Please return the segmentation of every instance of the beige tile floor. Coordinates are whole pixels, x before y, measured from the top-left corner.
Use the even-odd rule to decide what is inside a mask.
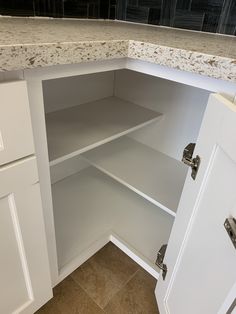
[[[109,243],[77,269],[54,289],[54,297],[36,313],[39,314],[98,314],[102,313],[113,314],[159,314],[154,294],[156,280],[114,245]]]

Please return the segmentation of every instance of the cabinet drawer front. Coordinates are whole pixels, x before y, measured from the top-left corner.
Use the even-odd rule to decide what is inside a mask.
[[[38,181],[38,175],[36,158],[35,156],[31,156],[4,166],[0,166],[0,198],[3,197],[12,192],[18,191],[20,189],[26,186],[34,184]]]
[[[26,82],[24,81],[17,81],[15,82],[1,83],[0,86],[0,165],[11,162],[11,161],[30,155],[34,153],[33,135],[32,131],[30,114]]]

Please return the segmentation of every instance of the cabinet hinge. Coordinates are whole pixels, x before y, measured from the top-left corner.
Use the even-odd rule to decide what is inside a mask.
[[[235,248],[236,250],[236,219],[234,218],[227,218],[224,223],[224,226],[228,234],[231,241]]]
[[[163,263],[165,255],[166,250],[167,248],[167,244],[164,245],[163,244],[157,254],[157,258],[155,264],[162,270],[162,274],[163,280],[165,280],[167,272],[167,265]]]
[[[192,158],[196,143],[189,143],[185,148],[183,152],[182,162],[191,167],[192,169],[191,177],[195,180],[198,172],[201,160],[199,156],[198,155],[194,158]]]

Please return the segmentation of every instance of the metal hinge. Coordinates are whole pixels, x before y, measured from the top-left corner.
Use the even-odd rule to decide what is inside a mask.
[[[195,180],[198,172],[201,160],[199,156],[198,155],[194,158],[192,158],[196,143],[189,143],[185,148],[183,152],[182,162],[183,162],[187,165],[191,167],[192,169],[191,177]]]
[[[235,248],[236,250],[236,219],[234,218],[227,218],[224,223],[224,226],[229,236],[229,237]]]
[[[157,258],[155,263],[162,271],[162,275],[164,281],[167,273],[167,265],[163,263],[165,255],[166,250],[167,248],[167,244],[164,245],[163,244],[157,254]]]

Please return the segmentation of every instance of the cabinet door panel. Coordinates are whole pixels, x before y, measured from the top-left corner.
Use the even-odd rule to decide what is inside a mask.
[[[31,283],[28,271],[28,267],[23,244],[21,233],[14,196],[10,194],[0,199],[0,218],[1,222],[0,235],[0,249],[2,253],[1,262],[1,274],[0,289],[2,302],[0,302],[0,313],[12,313],[18,309],[23,308],[33,301],[33,296]]]
[[[236,281],[236,255],[235,249],[224,227],[225,218],[236,217],[236,197],[235,193],[236,179],[236,160],[232,160],[221,147],[217,147],[215,152],[211,166],[213,170],[209,172],[204,193],[200,197],[196,216],[193,220],[181,256],[181,260],[176,273],[168,295],[167,302],[170,313],[212,314],[217,313],[229,291]],[[187,302],[183,302],[186,297]]]
[[[34,153],[33,137],[29,107],[27,90],[26,81],[15,81],[17,82],[1,83],[0,86],[0,165],[5,164],[17,159],[30,155]]]
[[[51,298],[52,294],[48,257],[43,219],[40,191],[37,175],[36,161],[34,156],[22,161],[14,163],[10,166],[0,167],[0,219],[1,223],[0,234],[0,249],[2,253],[0,261],[0,288],[1,294],[0,309],[0,313],[8,314],[15,313],[33,313]]]
[[[236,127],[236,109],[235,105],[219,95],[211,95],[208,104],[201,128],[194,154],[201,156],[201,164],[195,181],[191,179],[189,171],[181,198],[177,216],[172,230],[165,257],[168,270],[165,280],[159,279],[156,290],[160,313],[177,314],[199,314],[215,314],[219,312],[229,293],[236,283],[236,259],[235,248],[224,226],[226,218],[236,218],[236,196],[235,192],[236,180],[236,147],[235,143]]]

